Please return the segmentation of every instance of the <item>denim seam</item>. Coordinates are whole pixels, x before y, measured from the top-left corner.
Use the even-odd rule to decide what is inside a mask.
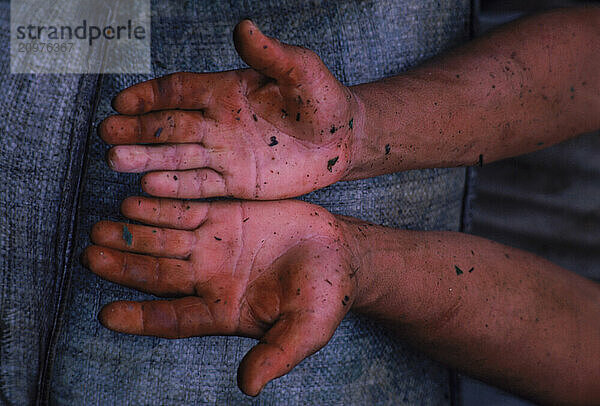
[[[90,104],[86,125],[78,128],[74,128],[71,134],[67,173],[63,187],[63,195],[60,207],[60,216],[57,229],[60,235],[66,236],[66,240],[57,238],[57,242],[54,250],[55,256],[62,259],[57,265],[55,272],[57,276],[53,294],[56,299],[52,313],[53,321],[44,356],[40,361],[40,366],[35,405],[45,405],[49,403],[50,383],[52,366],[55,355],[56,344],[60,333],[65,304],[70,289],[71,267],[74,257],[74,236],[76,232],[81,203],[82,185],[88,163],[88,151],[93,130],[93,120],[99,100],[102,75],[81,75],[78,96],[87,99]],[[85,87],[88,80],[94,82],[93,89],[87,94]],[[85,128],[85,137],[79,136]]]

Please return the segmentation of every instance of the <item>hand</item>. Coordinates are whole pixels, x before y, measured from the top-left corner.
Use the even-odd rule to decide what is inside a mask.
[[[294,197],[329,185],[341,179],[349,167],[354,134],[361,126],[357,98],[332,75],[313,51],[285,44],[262,34],[250,20],[244,20],[237,25],[234,32],[235,48],[251,69],[202,74],[181,72],[134,85],[118,94],[113,102],[114,109],[123,115],[110,116],[102,122],[99,129],[100,135],[108,144],[118,144],[109,151],[108,160],[111,169],[122,172],[151,172],[142,178],[144,192],[160,197],[202,198],[220,196],[264,200]],[[154,146],[138,144],[162,144]]]
[[[130,197],[123,202],[122,213],[129,218],[151,224],[157,227],[102,221],[93,226],[91,237],[93,244],[86,249],[82,260],[92,271],[105,279],[160,296],[175,296],[179,299],[138,302],[121,301],[108,304],[100,312],[99,319],[104,326],[119,332],[173,338],[213,335],[235,335],[255,338],[261,341],[243,359],[238,370],[238,385],[244,393],[254,396],[271,380],[288,372],[305,358],[322,348],[329,340],[355,299],[356,285],[349,246],[344,238],[343,223],[327,211],[317,206],[297,201],[253,202],[189,202],[165,199]]]

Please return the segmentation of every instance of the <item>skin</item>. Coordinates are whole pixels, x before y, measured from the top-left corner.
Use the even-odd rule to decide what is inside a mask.
[[[108,328],[121,332],[170,338],[212,335],[235,335],[255,338],[261,341],[243,358],[238,371],[238,385],[246,394],[257,395],[267,382],[288,372],[301,361],[324,346],[350,308],[356,295],[357,286],[348,245],[340,228],[340,222],[323,208],[298,201],[254,202],[222,202],[204,203],[137,197],[125,199],[121,212],[128,218],[157,226],[153,227],[104,221],[96,224],[91,233],[92,246],[88,247],[83,256],[83,263],[101,277],[154,295],[181,298],[169,301],[115,302],[104,307],[99,316],[100,322]]]
[[[253,69],[204,74],[182,72],[134,85],[116,96],[112,105],[121,115],[108,117],[100,124],[99,135],[108,143],[117,145],[108,152],[108,163],[113,170],[124,172],[152,172],[143,177],[142,186],[145,192],[156,196],[186,198],[225,196],[247,199],[275,199],[297,196],[331,184],[341,179],[347,171],[352,147],[353,117],[357,114],[358,106],[352,92],[336,80],[313,51],[288,45],[263,35],[250,21],[245,20],[235,28],[234,43],[240,55]],[[131,145],[140,143],[161,145]]]
[[[482,164],[544,148],[580,134],[597,130],[600,126],[600,16],[600,7],[588,7],[553,11],[517,21],[428,62],[405,74],[351,88],[366,110],[365,130],[357,133],[351,169],[345,177],[349,180],[415,168],[446,167]]]
[[[600,10],[593,7],[554,11],[516,22],[429,62],[405,74],[347,88],[337,81],[314,52],[264,36],[253,23],[245,19],[235,29],[234,42],[239,54],[252,69],[207,74],[178,73],[134,85],[115,96],[113,106],[120,114],[106,118],[100,125],[99,134],[107,143],[117,145],[108,152],[109,167],[120,172],[150,172],[141,179],[144,191],[155,196],[187,198],[222,196],[260,200],[294,197],[341,180],[351,180],[411,169],[481,164],[543,148],[582,133],[600,129],[600,59]]]
[[[91,231],[93,244],[84,255],[84,262],[100,276],[147,292],[183,298],[168,302],[117,302],[102,309],[100,321],[115,331],[170,337],[217,334],[238,334],[263,340],[244,359],[237,374],[243,392],[256,396],[268,381],[283,374],[326,343],[349,307],[380,321],[435,358],[469,374],[543,404],[595,404],[600,397],[600,289],[598,285],[532,255],[473,236],[456,233],[392,230],[329,214],[321,208],[295,201],[204,203],[132,198],[125,200],[122,211],[128,217],[157,227],[127,226],[133,240],[128,246],[122,223],[101,222]],[[152,171],[141,179],[144,191],[160,197],[189,197],[232,196],[247,199],[273,199],[298,195],[340,180],[348,180],[408,169],[481,163],[535,150],[600,127],[600,58],[600,13],[598,7],[556,11],[521,20],[400,76],[347,89],[336,81],[313,52],[265,37],[249,20],[237,25],[234,38],[237,51],[252,69],[211,74],[177,74],[138,84],[118,94],[113,103],[120,115],[109,117],[100,126],[100,136],[116,146],[107,155],[112,169],[127,172]]]
[[[361,262],[357,274],[359,288],[352,310],[367,315],[395,331],[399,337],[419,348],[437,360],[484,381],[541,404],[597,405],[600,394],[600,285],[529,253],[475,236],[452,232],[426,232],[395,230],[346,219],[353,227],[345,234],[353,236]]]
[[[533,255],[474,236],[450,232],[422,232],[391,229],[328,213],[321,207],[294,200],[267,202],[230,201],[209,203],[138,197],[130,197],[122,203],[122,213],[127,217],[153,226],[125,224],[106,221],[96,223],[90,236],[93,243],[83,254],[83,264],[105,279],[149,293],[177,299],[140,302],[121,301],[107,304],[98,316],[101,323],[114,331],[171,338],[213,335],[239,335],[261,340],[243,359],[238,370],[238,385],[245,394],[256,396],[268,381],[284,374],[326,344],[349,309],[366,315],[397,332],[398,336],[452,367],[544,404],[593,404],[600,396],[598,357],[600,350],[600,286]]]

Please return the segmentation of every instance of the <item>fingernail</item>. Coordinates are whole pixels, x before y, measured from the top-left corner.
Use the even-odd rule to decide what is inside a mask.
[[[115,161],[113,158],[116,153],[115,152],[115,147],[111,147],[106,153],[106,159],[107,163],[111,169],[114,169],[115,167]]]

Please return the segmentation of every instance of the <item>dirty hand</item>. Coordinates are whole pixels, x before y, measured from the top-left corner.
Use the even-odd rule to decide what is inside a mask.
[[[177,73],[135,85],[119,93],[113,101],[113,106],[121,115],[110,116],[101,123],[99,133],[105,142],[118,145],[109,150],[108,161],[111,168],[120,172],[151,172],[142,178],[144,192],[160,197],[201,198],[220,196],[265,200],[293,197],[327,186],[341,179],[349,168],[353,139],[360,126],[359,108],[355,96],[332,75],[313,51],[285,44],[262,34],[250,20],[244,20],[235,27],[234,36],[235,47],[242,58],[251,68],[217,73]]]
[[[189,202],[166,199],[131,197],[123,202],[122,211],[125,216],[154,226],[136,225],[104,221],[93,226],[91,238],[94,245],[87,247],[83,257],[84,264],[101,277],[148,293],[178,299],[138,302],[122,301],[106,304],[99,316],[101,323],[112,330],[128,333],[173,338],[213,335],[235,335],[255,338],[261,341],[243,358],[238,371],[238,384],[244,393],[255,396],[271,380],[287,373],[305,358],[322,348],[329,340],[354,301],[357,288],[352,253],[345,239],[344,223],[322,208],[299,201],[249,202]]]

